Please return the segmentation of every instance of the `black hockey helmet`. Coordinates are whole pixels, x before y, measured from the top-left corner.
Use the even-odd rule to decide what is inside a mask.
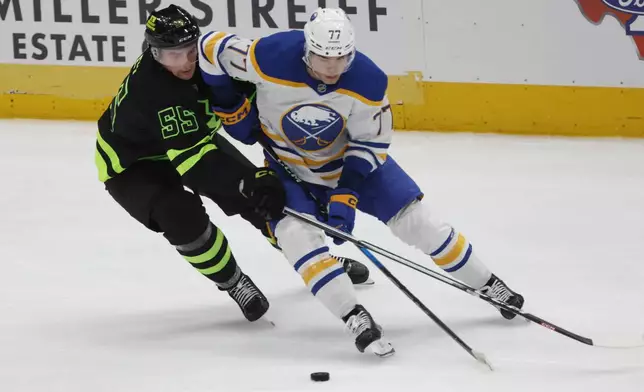
[[[145,38],[146,42],[153,48],[169,48],[185,46],[196,42],[201,34],[196,19],[184,9],[173,4],[165,8],[156,11],[151,14],[146,23]]]

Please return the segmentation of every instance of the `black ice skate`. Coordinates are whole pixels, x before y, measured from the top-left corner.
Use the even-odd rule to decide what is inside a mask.
[[[237,283],[228,289],[220,289],[228,292],[230,296],[239,306],[246,319],[252,322],[257,320],[265,314],[269,308],[269,303],[267,299],[249,277],[242,272]]]
[[[345,271],[351,280],[354,285],[373,285],[374,281],[370,278],[370,274],[369,270],[367,266],[357,261],[346,257],[338,256],[333,256],[338,262],[342,264]]]
[[[382,328],[376,324],[369,312],[361,305],[357,305],[350,313],[343,317],[347,329],[355,338],[355,344],[357,348],[362,354],[368,348],[376,355],[382,357],[393,355],[395,351],[392,345],[383,336]]]
[[[500,279],[493,274],[489,280],[480,290],[483,293],[491,297],[517,308],[521,309],[524,303],[524,299],[523,296],[513,291]],[[509,320],[513,319],[517,314],[501,309],[497,307],[503,317]]]

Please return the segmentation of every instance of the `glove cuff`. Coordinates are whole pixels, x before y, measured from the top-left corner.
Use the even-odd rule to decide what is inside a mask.
[[[335,202],[345,204],[345,205],[354,209],[357,207],[358,201],[358,195],[354,192],[347,190],[336,190],[338,191],[331,194],[329,200],[331,202]]]
[[[215,107],[213,107],[213,112],[221,119],[224,126],[229,126],[234,125],[240,122],[246,118],[251,112],[251,105],[249,100],[245,96],[244,99],[235,107],[231,109],[226,109]]]

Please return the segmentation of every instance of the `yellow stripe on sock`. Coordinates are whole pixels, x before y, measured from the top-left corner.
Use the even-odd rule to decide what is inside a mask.
[[[338,263],[334,258],[328,258],[317,262],[311,265],[302,272],[302,277],[305,283],[308,285],[312,279],[316,277],[320,272]]]
[[[444,266],[454,262],[462,252],[465,247],[466,241],[465,237],[460,234],[459,235],[456,243],[448,253],[443,256],[437,257],[439,256],[433,258],[434,262],[439,266]]]

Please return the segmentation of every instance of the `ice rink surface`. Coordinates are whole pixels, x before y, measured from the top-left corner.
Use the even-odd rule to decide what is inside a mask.
[[[226,218],[213,203],[206,203],[211,219],[225,231],[237,260],[272,302],[269,315],[276,327],[264,322],[248,323],[232,300],[194,270],[160,235],[145,230],[115,203],[103,189],[94,166],[95,127],[93,123],[6,120],[0,121],[0,358],[0,392],[233,391],[564,391],[636,392],[644,390],[644,349],[612,350],[586,346],[534,324],[503,320],[494,307],[444,284],[383,259],[392,272],[467,343],[486,354],[495,367],[494,373],[474,361],[374,267],[370,268],[377,285],[357,290],[362,303],[370,309],[398,350],[395,356],[385,359],[358,353],[342,325],[309,294],[296,271],[248,224],[238,218]],[[644,332],[644,140],[584,139],[409,132],[396,134],[390,153],[421,186],[434,212],[464,232],[489,268],[526,297],[526,310],[577,333],[597,340],[638,339]],[[427,256],[406,247],[374,219],[359,213],[354,235],[435,268]],[[332,379],[324,384],[309,381],[310,372],[329,371]],[[332,251],[364,260],[356,249],[346,244]],[[262,162],[259,147],[243,148],[256,163]]]

